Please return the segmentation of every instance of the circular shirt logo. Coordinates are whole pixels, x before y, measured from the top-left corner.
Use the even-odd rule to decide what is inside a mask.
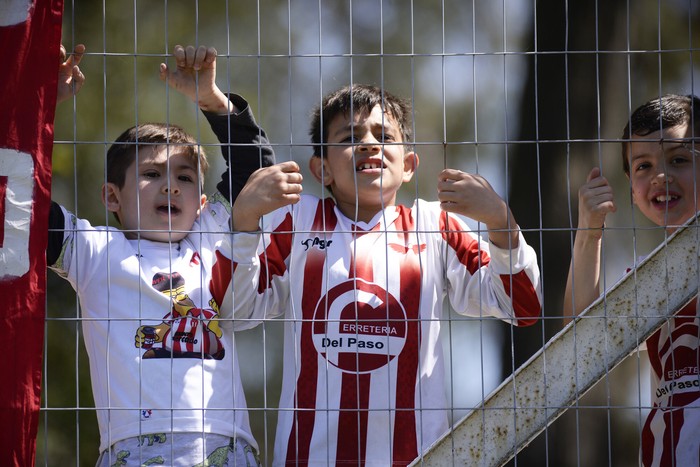
[[[401,352],[405,344],[407,332],[406,313],[401,303],[385,289],[376,284],[367,282],[361,279],[350,279],[330,289],[327,294],[319,300],[315,311],[312,336],[316,350],[331,364],[346,372],[370,372],[386,365]]]

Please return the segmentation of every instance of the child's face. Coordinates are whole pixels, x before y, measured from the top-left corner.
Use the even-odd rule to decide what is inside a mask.
[[[411,179],[414,171],[418,164],[418,156],[412,152],[406,154],[399,126],[391,115],[382,112],[381,106],[377,105],[369,112],[357,112],[351,122],[349,116],[338,115],[329,123],[326,156],[323,160],[319,157],[312,157],[310,163],[312,172],[319,181],[331,189],[339,209],[349,218],[355,219],[357,206],[357,220],[368,221],[378,212],[384,208],[395,204],[397,192],[401,185]]]
[[[103,190],[103,200],[109,211],[117,213],[128,238],[141,238],[160,242],[181,241],[191,229],[206,199],[205,195],[200,195],[198,169],[194,161],[189,158],[184,151],[176,147],[153,146],[140,149],[135,160],[126,171],[124,186],[120,188],[112,183],[106,184]]]
[[[667,226],[667,230],[670,234],[680,225],[696,214],[700,192],[696,184],[700,177],[700,161],[695,156],[698,150],[693,148],[690,140],[691,134],[689,125],[685,124],[652,133],[646,136],[633,136],[628,151],[630,166],[630,178],[633,200],[644,216],[660,226]]]

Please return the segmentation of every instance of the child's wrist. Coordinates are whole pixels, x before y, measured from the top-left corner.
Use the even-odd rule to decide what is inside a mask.
[[[228,114],[234,114],[238,112],[238,110],[234,104],[229,100],[227,96],[218,89],[205,100],[200,99],[199,106],[201,110],[212,113],[223,115]]]
[[[254,232],[260,230],[260,219],[255,217],[245,216],[232,216],[232,226],[234,231],[241,232]]]
[[[576,236],[577,239],[584,244],[590,244],[594,245],[599,243],[602,239],[602,227],[593,227],[583,226],[579,225]]]

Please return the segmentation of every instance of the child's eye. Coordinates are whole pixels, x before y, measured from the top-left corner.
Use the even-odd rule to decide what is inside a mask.
[[[641,162],[643,163],[639,163],[635,168],[635,171],[638,171],[646,169],[650,167],[650,164],[646,162]]]
[[[191,176],[187,175],[181,175],[180,177],[179,175],[179,180],[186,182],[192,182],[193,180],[193,178]]]
[[[147,178],[155,178],[159,177],[160,174],[158,172],[154,171],[143,172],[143,176]]]
[[[683,155],[679,155],[677,156],[673,156],[671,159],[671,163],[675,165],[683,164],[684,163],[689,162],[689,158]]]

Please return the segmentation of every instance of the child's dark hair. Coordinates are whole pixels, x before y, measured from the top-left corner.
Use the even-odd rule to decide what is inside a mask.
[[[314,109],[311,120],[310,134],[314,152],[314,156],[325,156],[326,150],[328,127],[335,117],[339,115],[348,116],[365,112],[370,112],[376,105],[380,105],[384,112],[392,116],[399,126],[403,142],[409,143],[412,139],[412,130],[411,107],[408,101],[397,97],[375,86],[359,84],[354,84],[337,90],[325,96],[321,105]]]
[[[193,160],[200,171],[200,185],[203,185],[205,175],[208,169],[208,162],[204,149],[197,143],[196,139],[179,126],[171,124],[153,123],[146,123],[127,129],[117,138],[107,152],[107,182],[113,183],[120,188],[124,186],[127,170],[136,159],[137,150],[142,150],[148,147],[159,146],[171,146],[171,151],[184,149],[185,155]]]
[[[668,94],[656,99],[651,100],[637,108],[632,114],[623,131],[622,154],[623,170],[629,175],[630,170],[628,154],[631,136],[645,136],[655,132],[685,124],[694,124],[693,138],[700,138],[700,99],[693,95],[684,95]]]

